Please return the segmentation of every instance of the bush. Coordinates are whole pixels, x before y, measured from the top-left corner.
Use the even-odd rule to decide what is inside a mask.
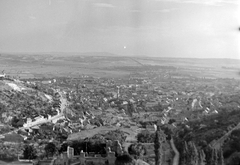
[[[37,157],[35,148],[33,146],[29,145],[25,145],[24,148],[24,150],[23,155],[24,159],[30,159],[31,160],[36,158]]]
[[[146,155],[147,153],[146,147],[140,143],[133,143],[135,144],[131,144],[128,148],[128,152],[131,156],[132,155],[136,157],[140,157]]]
[[[48,143],[45,147],[44,149],[47,156],[53,156],[54,154],[57,150],[56,145],[53,143]]]
[[[144,131],[143,131],[137,135],[137,141],[140,143],[153,143],[154,141],[155,133],[150,133],[150,132],[146,130]]]

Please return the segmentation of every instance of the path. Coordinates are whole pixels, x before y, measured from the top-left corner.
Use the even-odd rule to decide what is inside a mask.
[[[211,144],[210,144],[213,148],[218,149],[220,149],[224,142],[232,132],[233,131],[239,129],[240,129],[240,123],[238,123],[234,128],[229,131],[219,139],[215,141],[211,142]]]

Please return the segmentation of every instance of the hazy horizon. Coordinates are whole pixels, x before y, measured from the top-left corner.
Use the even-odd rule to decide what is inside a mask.
[[[145,56],[162,57],[185,58],[219,58],[240,59],[240,32],[238,29],[240,25],[240,12],[238,0],[43,0],[39,1],[35,0],[2,0],[0,3],[0,52],[18,53],[79,53],[106,52],[118,55],[127,56]]]

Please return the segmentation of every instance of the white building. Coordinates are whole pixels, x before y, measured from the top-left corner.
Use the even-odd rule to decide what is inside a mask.
[[[33,122],[31,118],[27,118],[27,121],[24,125],[23,123],[23,127],[27,128],[32,127],[37,125],[42,124],[47,122],[47,119],[42,116],[39,116],[35,118],[35,122],[34,120]]]
[[[3,70],[1,75],[0,73],[0,78],[5,78],[6,76],[6,75]]]

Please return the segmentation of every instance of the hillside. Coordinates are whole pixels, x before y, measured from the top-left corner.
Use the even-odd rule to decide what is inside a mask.
[[[3,80],[0,85],[1,85],[0,91],[1,99],[0,103],[1,107],[1,122],[4,124],[10,124],[11,121],[15,116],[16,120],[19,120],[19,124],[23,122],[28,118],[33,118],[39,115],[55,114],[54,110],[52,110],[52,106],[53,104],[51,100],[48,99],[52,97],[52,96],[43,92],[34,89],[27,86],[25,86],[29,84],[23,84],[25,83],[19,81],[15,81]]]

